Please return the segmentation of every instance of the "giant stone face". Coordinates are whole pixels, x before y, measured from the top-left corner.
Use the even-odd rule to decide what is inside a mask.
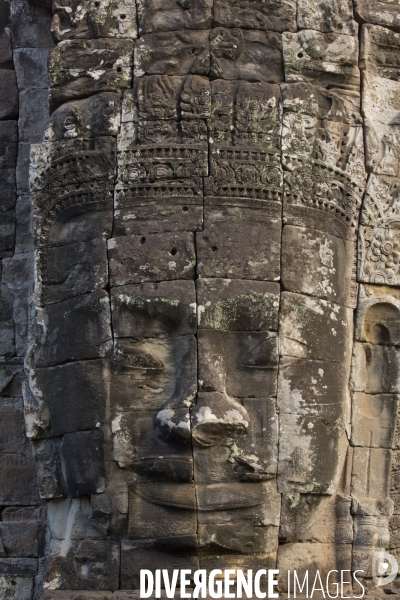
[[[363,569],[370,578],[370,558],[377,548],[397,548],[395,525],[387,529],[396,496],[397,416],[400,279],[398,180],[399,67],[394,57],[400,46],[400,34],[386,29],[394,3],[384,3],[381,14],[368,0],[356,0],[357,18],[372,23],[361,25],[361,47],[351,1],[265,0],[192,0],[85,2],[81,5],[71,1],[55,4],[53,28],[58,44],[49,57],[52,113],[44,142],[33,147],[31,181],[34,198],[37,269],[25,410],[29,436],[34,440],[42,497],[49,501],[50,548],[45,577],[49,589],[119,589],[137,589],[140,568],[303,569]]]

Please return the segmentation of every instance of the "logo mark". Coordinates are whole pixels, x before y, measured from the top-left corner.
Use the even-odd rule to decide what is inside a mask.
[[[397,560],[390,554],[383,551],[376,551],[372,558],[372,575],[374,583],[379,586],[387,585],[395,579],[399,571]]]

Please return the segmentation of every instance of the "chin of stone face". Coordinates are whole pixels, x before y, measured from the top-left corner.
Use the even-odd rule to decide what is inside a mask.
[[[400,437],[398,423],[400,375],[400,0],[53,0],[0,0],[0,597],[6,600],[128,600],[133,598],[228,597],[252,597],[359,597],[398,592],[397,561],[400,556]]]

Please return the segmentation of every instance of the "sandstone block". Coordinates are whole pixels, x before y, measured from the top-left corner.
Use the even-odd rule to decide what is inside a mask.
[[[385,498],[389,496],[390,474],[392,455],[391,450],[365,447],[367,448],[356,447],[354,449],[353,468],[351,482],[352,495],[358,499],[367,498]]]
[[[50,48],[17,48],[14,52],[14,62],[18,85],[20,91],[31,89],[46,89],[48,85],[47,64]]]
[[[0,560],[0,574],[4,576],[27,578],[33,577],[37,574],[38,568],[38,561],[33,558],[5,558]]]
[[[13,356],[15,353],[15,325],[12,316],[11,311],[9,311],[8,307],[5,307],[5,303],[0,302],[0,308],[7,311],[7,315],[2,314],[2,318],[0,322],[0,352],[2,356],[9,357]]]
[[[366,153],[368,169],[380,174],[399,176],[399,155],[395,148],[400,135],[400,129],[398,124],[399,106],[397,99],[399,72],[395,59],[400,45],[400,35],[383,27],[369,24],[363,26],[360,51],[360,65],[364,72],[363,77],[363,112],[366,119]]]
[[[9,25],[10,17],[10,7],[9,3],[5,0],[2,0],[0,4],[0,27],[5,27]]]
[[[10,29],[0,27],[0,66],[3,68],[12,68],[13,66],[12,56],[11,37]]]
[[[336,550],[334,544],[330,544],[310,543],[306,542],[304,543],[290,543],[281,545],[278,550],[278,558],[277,567],[281,574],[293,569],[293,565],[297,564],[297,570],[298,580],[302,583],[306,575],[309,570],[309,589],[308,593],[311,594],[312,587],[317,570],[319,570],[322,581],[326,581],[326,577],[328,573],[336,563]],[[287,578],[282,577],[282,589],[287,591]],[[292,575],[292,585],[293,583],[293,573]],[[320,585],[317,579],[317,585]],[[298,587],[296,592],[299,593]]]
[[[53,6],[52,34],[57,42],[70,39],[83,38],[91,39],[102,38],[127,38],[132,39],[137,36],[136,17],[136,5],[132,0],[106,0],[100,6],[90,2],[78,5],[70,0],[66,2],[57,0]]]
[[[322,0],[312,4],[306,0],[299,0],[297,18],[297,23],[300,29],[313,29],[324,33],[337,32],[341,34],[352,35],[357,35],[358,26],[353,17],[353,6],[351,0],[336,0],[329,2]]]
[[[278,527],[249,527],[249,523],[218,524],[214,524],[208,525],[200,524],[198,529],[199,547],[205,550],[224,553],[236,552],[241,554],[266,553],[270,553],[277,550],[278,544]]]
[[[215,427],[215,431],[220,433],[213,436],[212,428],[207,434],[203,433],[202,438],[214,444],[203,448],[199,446],[194,446],[194,455],[195,477],[197,484],[214,484],[220,482],[225,482],[232,486],[236,482],[255,482],[266,481],[274,478],[277,468],[277,447],[278,423],[275,405],[275,399],[260,399],[253,398],[240,401],[247,414],[248,426],[245,431],[239,431],[233,432],[229,430],[229,422]],[[202,522],[213,522],[206,514],[199,517]],[[201,407],[197,405],[191,409],[193,416]],[[218,445],[226,441],[228,436],[227,446]],[[225,515],[217,518],[224,520],[228,517]],[[205,394],[205,399],[214,396]],[[242,487],[242,492],[246,491]]]
[[[0,584],[2,592],[8,595],[11,600],[31,600],[33,591],[33,580],[28,578],[11,576],[0,576]]]
[[[304,543],[311,542],[314,544],[334,544],[336,531],[336,506],[337,500],[335,496],[320,496],[309,494],[302,494],[296,498],[288,495],[283,495],[282,502],[282,510],[280,532],[280,537],[281,543],[288,544]]]
[[[194,478],[198,487],[204,486],[208,489],[217,484],[223,485],[228,484],[236,489],[235,484],[237,483],[241,484],[240,478],[243,473],[244,469],[238,472],[236,460],[232,448],[224,445],[217,445],[205,447],[194,445],[193,450]],[[207,513],[198,515],[199,522],[207,522]],[[221,523],[225,517],[229,521],[233,514],[227,517],[226,514],[219,511]],[[243,436],[240,440],[243,443],[247,436]],[[240,441],[238,437],[236,441]]]
[[[282,280],[285,289],[292,292],[301,293],[333,301],[347,306],[351,305],[351,298],[350,293],[354,250],[351,242],[315,230],[287,225],[283,228],[282,251]]]
[[[20,454],[14,454],[0,453],[0,490],[1,488],[0,497],[1,504],[5,506],[34,504],[39,502],[39,496],[35,473],[35,468],[32,456],[27,456]]]
[[[8,556],[35,557],[42,554],[44,550],[44,531],[42,523],[43,515],[41,509],[29,508],[17,508],[11,507],[3,510],[2,515],[2,520],[0,524],[0,528],[1,534]]]
[[[20,379],[19,375],[23,372],[23,367],[17,358],[17,360],[8,362],[6,361],[1,364],[0,369],[0,392],[1,396],[13,396],[7,393],[7,389],[12,389],[13,385],[13,379],[16,383]],[[14,395],[18,397],[18,394]]]
[[[212,23],[212,2],[209,0],[197,0],[188,7],[181,6],[170,0],[161,5],[154,0],[148,2],[144,0],[140,0],[138,4],[138,13],[139,31],[141,34],[161,31],[192,30],[210,29]]]
[[[25,454],[27,450],[27,441],[25,435],[24,415],[23,408],[23,403],[21,398],[2,398],[0,408],[0,453],[13,454]]]
[[[279,154],[281,126],[281,101],[280,86],[262,81],[236,81],[217,79],[211,82],[211,117],[209,121],[210,138],[213,144],[210,148],[211,154],[211,171],[214,181],[214,187],[207,181],[207,192],[219,196],[227,196],[232,204],[235,197],[239,206],[251,206],[250,202],[239,204],[244,195],[253,199],[257,198],[275,201],[280,199],[276,189],[281,181],[280,163],[277,159]],[[253,108],[246,102],[249,95],[257,98],[256,105],[257,119],[253,120],[252,114]],[[223,185],[229,182],[242,190],[224,190]],[[235,151],[228,147],[234,145],[242,148],[235,147]],[[252,194],[251,190],[257,190],[258,194]],[[223,153],[220,146],[227,147]],[[221,30],[229,32],[238,30]]]
[[[360,383],[357,387],[369,394],[392,393],[398,393],[399,389],[397,374],[399,370],[399,361],[398,354],[394,348],[395,347],[376,344],[362,344],[365,358],[361,355],[357,370],[355,370],[355,379]]]
[[[155,484],[141,483],[130,486],[129,501],[129,510],[131,517],[129,521],[129,535],[131,539],[170,538],[176,536],[195,536],[197,526],[195,509],[196,505],[194,483],[180,484],[165,482],[159,482]]]
[[[140,77],[146,74],[181,75],[193,74],[198,75],[208,75],[210,67],[209,40],[209,33],[205,31],[189,31],[181,30],[173,32],[165,32],[145,34],[136,42],[135,50],[134,77]]]
[[[312,415],[332,420],[339,419],[349,412],[348,402],[347,383],[350,369],[342,364],[324,361],[316,361],[285,357],[281,357],[279,369],[277,405],[281,413],[303,415]]]
[[[57,199],[63,198],[63,191],[50,175],[49,169],[50,165],[54,167],[56,173],[60,176],[65,173],[70,173],[71,181],[81,185],[85,183],[80,193],[90,194],[91,203],[86,207],[88,213],[111,208],[112,204],[109,188],[109,184],[114,181],[116,168],[115,161],[116,141],[110,136],[95,138],[89,137],[78,141],[72,138],[67,138],[61,141],[47,142],[32,145],[31,154],[31,170],[30,184],[32,191],[44,190],[37,198],[37,202],[42,212],[46,207],[54,203],[53,193],[57,193]],[[90,187],[90,183],[94,183],[96,179],[96,193],[103,193],[101,198],[95,195]],[[75,214],[86,213],[79,202]],[[65,208],[73,212],[70,200]],[[100,237],[104,234],[102,229],[93,237]],[[75,237],[69,243],[83,241]],[[91,222],[86,231],[91,232]],[[77,169],[78,163],[83,172]],[[90,239],[86,233],[85,239]],[[84,221],[88,221],[87,216]]]
[[[54,45],[51,34],[51,27],[52,15],[50,10],[46,7],[37,3],[33,3],[28,0],[16,0],[11,7],[11,31],[13,44],[13,48],[52,48]]]
[[[162,336],[189,335],[196,332],[196,299],[194,282],[188,281],[172,281],[170,282],[148,283],[113,288],[111,294],[113,326],[114,336],[119,337],[129,337],[144,338]]]
[[[318,85],[331,86],[343,86],[349,89],[359,89],[358,46],[356,38],[348,35],[320,33],[311,29],[305,29],[296,34],[292,33],[284,33],[282,37],[286,81],[290,82],[318,80]]]
[[[18,116],[18,108],[19,104],[18,99],[18,91],[15,70],[0,69],[0,119],[16,119]]]
[[[296,493],[327,494],[333,494],[335,490],[342,471],[347,445],[347,439],[343,428],[340,423],[315,417],[285,414],[280,416],[280,450],[278,464],[278,491]]]
[[[275,333],[263,331],[259,332],[228,332],[213,330],[200,330],[198,332],[199,356],[199,371],[200,389],[207,391],[216,391],[225,392],[234,397],[273,397],[276,393],[278,357],[277,350],[277,338]]]
[[[60,459],[66,493],[69,496],[79,496],[97,493],[104,491],[105,483],[104,479],[105,473],[104,453],[103,444],[104,444],[102,431],[96,430],[94,431],[83,431],[64,435],[60,447]]]
[[[355,446],[382,448],[392,448],[394,440],[395,426],[398,409],[398,396],[378,394],[380,395],[370,395],[358,392],[353,395],[352,426],[352,441]]]
[[[19,140],[23,142],[37,143],[43,140],[43,133],[47,124],[49,115],[48,108],[48,90],[31,89],[20,92],[19,97]]]
[[[30,165],[30,159],[31,143],[18,143],[18,154],[17,161],[16,176],[17,188],[19,193],[29,193],[30,191],[29,171]]]
[[[116,589],[118,585],[119,563],[119,552],[118,545],[111,540],[102,540],[84,539],[75,541],[71,546],[67,557],[51,556],[47,562],[44,578],[45,584],[53,580],[57,575],[63,587],[78,590],[89,590],[90,595],[94,591]],[[94,600],[103,600],[102,596],[98,597],[94,596]],[[109,600],[110,596],[106,593],[105,600]]]
[[[41,408],[36,414],[32,426],[31,437],[44,437],[59,436],[65,433],[93,428],[104,421],[107,392],[107,375],[104,362],[100,360],[77,362],[64,365],[42,369],[37,369],[31,372],[31,392]],[[66,414],[64,397],[68,397],[70,408]],[[40,398],[45,398],[45,404],[41,405]]]
[[[191,445],[169,439],[165,440],[155,433],[155,420],[159,411],[149,411],[145,410],[121,413],[117,409],[113,413],[112,427],[113,439],[113,457],[120,467],[131,469],[134,473],[134,481],[152,483],[156,480],[185,483],[193,481],[193,461]]]
[[[214,24],[223,27],[241,28],[255,30],[260,29],[280,32],[296,30],[296,7],[295,2],[284,2],[280,0],[277,2],[270,1],[266,3],[259,0],[253,0],[245,7],[237,0],[230,2],[226,0],[217,0],[214,4]]]
[[[15,208],[16,198],[16,191],[15,168],[5,168],[0,170],[0,185],[2,190],[0,200],[0,214],[4,211],[9,211]]]
[[[157,569],[167,569],[170,574],[173,569],[189,569],[192,571],[199,569],[199,559],[197,555],[197,539],[195,535],[190,536],[179,535],[157,540],[121,541],[121,588],[129,590],[138,590],[140,586],[139,574],[141,569],[148,569],[154,572]]]
[[[275,283],[266,283],[257,281],[221,279],[198,279],[196,283],[198,302],[198,315],[199,327],[203,329],[232,330],[236,331],[269,330],[273,331],[277,329],[278,321],[279,295],[279,285]]]
[[[227,394],[222,392],[199,393],[196,404],[191,412],[192,443],[202,447],[206,447],[216,445],[223,443],[231,445],[238,439],[246,434],[249,423],[249,417],[245,408],[237,401],[227,396]]]
[[[387,2],[379,0],[355,0],[354,5],[356,14],[359,18],[368,23],[372,23],[387,27],[398,27],[400,23],[399,4],[397,0],[391,2]]]
[[[280,316],[281,336],[281,344],[280,353],[284,356],[336,362],[348,361],[350,357],[350,349],[349,342],[352,325],[351,311],[332,302],[316,299],[306,296],[284,292],[281,297],[281,312]]]
[[[1,211],[0,234],[0,257],[9,256],[14,245],[15,229],[15,214],[13,210],[9,210],[7,211]]]
[[[210,35],[210,51],[211,55],[210,72],[210,77],[231,80],[256,81],[264,81],[272,83],[281,83],[284,79],[281,35],[274,32],[253,31],[245,29],[234,29],[218,27],[211,30]],[[226,49],[233,48],[233,52]]]
[[[18,128],[16,121],[2,121],[0,124],[0,136],[1,140],[0,145],[0,168],[2,169],[15,168],[17,156]]]
[[[281,498],[277,492],[275,480],[270,482],[246,483],[241,482],[219,483],[203,485],[196,485],[196,492],[198,507],[198,520],[200,524],[221,524],[242,525],[246,523],[251,531],[252,526],[267,527],[279,526]]]
[[[47,499],[61,498],[65,493],[65,488],[63,478],[61,471],[61,467],[59,449],[60,451],[61,438],[51,438],[36,441],[32,443],[33,451],[35,459],[36,477],[39,490],[40,498]],[[28,435],[32,435],[32,427],[27,427],[27,431]]]
[[[46,270],[42,275],[42,303],[49,304],[62,301],[90,292],[94,292],[104,287],[108,282],[108,271],[106,243],[104,239],[99,238],[61,246],[48,247],[46,254]]]
[[[169,401],[176,402],[182,406],[190,404],[197,389],[197,350],[194,335],[169,338],[148,338],[140,341],[129,338],[119,340],[116,344],[116,350],[112,368],[111,390],[112,394],[111,405],[127,410],[160,410],[163,404]]]
[[[126,235],[141,235],[149,233],[154,233],[184,231],[201,231],[203,224],[203,205],[199,203],[200,197],[190,197],[184,198],[174,198],[169,201],[165,201],[161,206],[159,200],[152,200],[140,203],[135,202],[130,206],[118,209],[114,213],[115,217],[114,224],[114,233],[116,237]],[[118,206],[121,202],[129,204],[130,200],[124,190],[117,190]]]
[[[261,211],[236,207],[206,208],[204,231],[196,234],[196,243],[198,259],[198,269],[201,277],[214,277],[236,279],[253,279],[271,281],[276,281],[279,277],[279,261],[281,237],[280,226],[280,218],[275,220]]]
[[[194,273],[195,253],[192,234],[172,233],[168,234],[149,234],[145,236],[135,236],[112,238],[108,242],[110,277],[111,285],[121,285],[146,281],[153,281],[183,279],[191,279]]]
[[[3,260],[3,283],[6,283],[7,287],[14,298],[18,298],[22,300],[26,300],[26,297],[32,292],[33,284],[33,259],[32,255],[22,253],[18,254],[14,254],[14,256]]]
[[[52,141],[60,141],[67,139],[108,136],[116,136],[118,132],[120,103],[120,94],[113,92],[102,92],[81,100],[71,101],[67,102],[54,111],[50,117],[46,132],[46,138]]]
[[[67,101],[86,97],[98,92],[118,92],[130,86],[131,77],[131,58],[133,46],[131,41],[105,39],[100,41],[96,40],[67,40],[55,48],[51,53],[49,59],[49,82],[51,90],[51,104],[54,109]],[[72,63],[74,68],[70,69]]]
[[[37,340],[34,363],[35,367],[47,367],[73,360],[85,360],[103,357],[111,353],[112,343],[112,336],[110,324],[110,311],[108,293],[101,291],[49,305],[42,310],[42,315],[44,326],[43,332]]]

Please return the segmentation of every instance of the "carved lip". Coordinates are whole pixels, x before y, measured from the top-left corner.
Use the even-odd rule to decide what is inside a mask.
[[[253,507],[262,503],[264,499],[264,489],[261,483],[244,483],[238,482],[202,485],[195,485],[191,483],[181,483],[160,482],[137,484],[131,487],[131,491],[151,503],[166,506],[189,510],[207,511],[224,510]]]
[[[198,511],[226,510],[256,506],[262,503],[263,499],[263,486],[259,483],[248,483],[234,482],[234,483],[202,485],[196,485]]]

